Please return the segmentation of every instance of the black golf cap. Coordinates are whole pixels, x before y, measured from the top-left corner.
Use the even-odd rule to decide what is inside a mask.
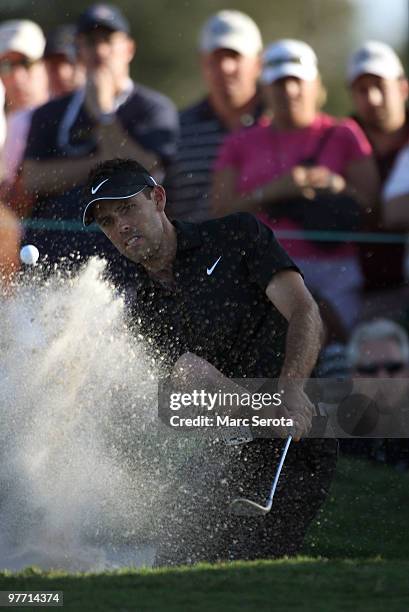
[[[118,171],[104,179],[102,174],[96,181],[95,184],[91,186],[85,196],[88,200],[83,212],[83,223],[86,227],[94,221],[94,214],[93,214],[95,203],[99,201],[127,199],[137,195],[147,187],[154,187],[158,184],[153,177],[147,172],[140,171],[118,170]]]
[[[130,34],[130,24],[118,7],[108,4],[94,4],[86,9],[80,16],[77,22],[77,34],[89,33],[98,28],[105,28],[114,31],[121,31]]]
[[[46,59],[58,55],[65,56],[71,63],[75,63],[76,59],[75,38],[76,27],[72,24],[64,24],[56,28],[49,33],[46,38],[46,43],[43,57]]]

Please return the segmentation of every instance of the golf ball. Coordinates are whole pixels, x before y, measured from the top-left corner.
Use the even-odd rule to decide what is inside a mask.
[[[37,263],[39,256],[39,251],[36,246],[32,245],[26,245],[21,248],[20,253],[20,258],[22,262],[27,265],[34,265]]]

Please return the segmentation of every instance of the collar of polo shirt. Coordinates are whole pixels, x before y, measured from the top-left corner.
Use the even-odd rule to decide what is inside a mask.
[[[202,244],[202,240],[200,232],[198,227],[194,224],[190,224],[180,221],[174,221],[172,222],[175,228],[177,237],[177,250],[182,251],[192,249],[198,247]]]

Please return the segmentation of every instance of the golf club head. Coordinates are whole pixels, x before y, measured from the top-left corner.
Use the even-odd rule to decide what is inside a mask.
[[[230,505],[230,512],[235,515],[239,516],[252,517],[256,517],[265,516],[271,509],[271,505],[265,507],[250,500],[243,498],[235,498]]]

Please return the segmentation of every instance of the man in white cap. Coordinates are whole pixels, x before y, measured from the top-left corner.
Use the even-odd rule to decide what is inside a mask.
[[[0,152],[4,144],[6,136],[6,126],[5,105],[5,94],[4,87],[0,79]],[[3,169],[0,164],[0,180],[3,173]]]
[[[199,36],[199,49],[202,74],[208,93],[202,100],[180,112],[181,131],[176,159],[168,173],[166,184],[169,196],[168,213],[175,218],[196,222],[204,221],[210,217],[210,195],[212,167],[216,157],[218,149],[226,134],[233,130],[252,125],[261,116],[261,102],[258,92],[257,83],[261,68],[262,41],[260,32],[254,21],[246,14],[233,10],[223,10],[213,15],[205,23]]]
[[[372,146],[382,184],[384,185],[393,167],[398,154],[409,139],[409,120],[406,109],[409,87],[400,59],[391,47],[379,41],[366,41],[350,58],[347,70],[347,80],[354,108],[354,117],[366,134]],[[360,260],[365,279],[365,303],[362,318],[374,316],[391,316],[399,310],[406,293],[404,285],[404,244],[391,244],[367,243],[360,246]],[[373,217],[374,223],[370,230],[385,232],[379,209],[378,215]]]
[[[47,101],[48,95],[48,85],[45,67],[42,60],[45,43],[45,38],[41,29],[36,23],[28,20],[11,20],[0,23],[0,78],[3,84],[5,92],[6,128],[7,133],[2,154],[3,164],[3,179],[9,185],[13,183],[24,151],[33,108]]]
[[[0,76],[6,90],[6,107],[8,112],[16,111],[35,106],[45,102],[48,96],[46,74],[42,60],[45,44],[45,39],[41,28],[34,22],[27,20],[13,20],[0,23]]]

